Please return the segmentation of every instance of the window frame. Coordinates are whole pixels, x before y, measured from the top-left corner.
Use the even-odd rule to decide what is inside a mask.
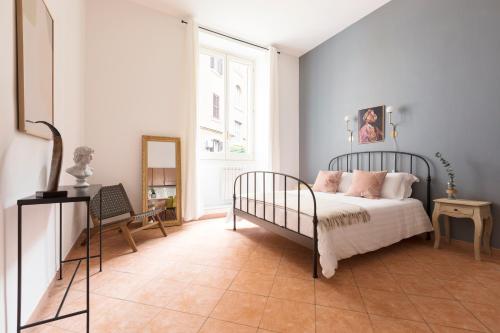
[[[219,95],[219,122],[221,115],[220,107],[223,102],[224,108],[223,116],[224,124],[224,129],[222,134],[224,147],[223,153],[215,153],[202,151],[200,158],[204,160],[250,161],[255,160],[255,67],[255,62],[251,59],[240,57],[228,52],[211,47],[204,46],[200,46],[199,53],[212,57],[223,57],[223,72],[222,76],[224,81],[224,100],[222,101]],[[239,63],[249,67],[248,76],[248,101],[247,120],[248,126],[247,135],[248,143],[247,145],[248,153],[230,153],[230,112],[242,112],[243,110],[236,108],[232,111],[231,108],[231,98],[230,94],[231,84],[229,74],[229,62]],[[210,131],[210,129],[198,123],[197,130],[202,131]],[[203,145],[203,141],[200,139],[200,149]],[[215,68],[217,65],[217,59],[214,58]]]

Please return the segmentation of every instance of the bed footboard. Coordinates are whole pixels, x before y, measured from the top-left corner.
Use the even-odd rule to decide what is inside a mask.
[[[239,175],[235,178],[233,190],[233,230],[236,230],[236,217],[240,212],[248,215],[281,228],[287,232],[292,232],[311,239],[313,243],[313,262],[312,266],[313,274],[313,278],[318,278],[318,261],[319,257],[318,248],[318,224],[316,200],[315,195],[310,185],[298,178],[286,174],[268,171],[251,171]],[[313,238],[309,237],[301,233],[300,215],[301,217],[300,194],[302,190],[307,190],[311,195],[314,207],[313,210]],[[297,199],[297,230],[291,229],[287,223],[287,191],[294,190],[287,185],[289,182],[296,183],[298,192]],[[284,209],[284,225],[276,224],[276,207]],[[284,198],[283,205],[278,207],[276,203],[277,191],[283,191]],[[263,202],[263,212],[260,217],[257,210],[257,201]],[[271,219],[266,218],[266,205],[271,205],[272,215]],[[253,200],[253,212],[249,206],[250,200]],[[246,202],[246,210],[243,210],[243,203]],[[262,194],[262,197],[258,199],[258,195]],[[239,200],[239,204],[237,209],[237,200]],[[266,202],[266,194],[268,197]]]

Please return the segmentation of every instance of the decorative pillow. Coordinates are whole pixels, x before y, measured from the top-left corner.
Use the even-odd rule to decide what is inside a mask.
[[[346,193],[349,189],[352,183],[353,173],[351,172],[343,172],[341,178],[337,191],[339,192]]]
[[[412,194],[412,184],[420,181],[419,178],[412,174],[407,173],[406,175],[407,175],[404,183],[406,188],[405,191],[404,198],[410,198]]]
[[[382,198],[392,199],[396,199],[400,200],[404,199],[407,188],[407,175],[409,174],[403,173],[387,173],[382,187],[381,194]]]
[[[355,170],[353,174],[353,180],[351,186],[345,195],[363,197],[371,199],[378,199],[381,195],[381,191],[387,171],[377,172],[372,172],[357,170]]]
[[[340,180],[343,171],[319,171],[315,182],[312,188],[313,191],[322,192],[328,192],[333,193],[337,192],[337,190]]]

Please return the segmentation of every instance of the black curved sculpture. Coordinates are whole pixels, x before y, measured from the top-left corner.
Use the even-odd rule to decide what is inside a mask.
[[[37,197],[58,197],[67,195],[67,191],[58,191],[60,174],[61,173],[63,152],[63,144],[61,135],[59,131],[51,124],[45,121],[34,121],[26,120],[26,122],[44,124],[49,128],[53,135],[53,146],[51,164],[49,179],[47,186],[46,191],[42,192],[37,192]]]

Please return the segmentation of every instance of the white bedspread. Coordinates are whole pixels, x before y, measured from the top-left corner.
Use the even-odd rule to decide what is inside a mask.
[[[421,202],[415,199],[396,200],[392,199],[369,199],[347,196],[342,193],[333,194],[329,193],[315,192],[318,206],[318,212],[328,210],[324,206],[330,204],[334,206],[339,202],[358,205],[367,210],[370,216],[370,222],[351,225],[332,229],[322,228],[320,218],[318,232],[318,247],[323,275],[327,277],[333,276],[338,265],[338,260],[348,258],[354,255],[373,251],[388,246],[406,238],[426,232],[432,231],[432,226]],[[248,200],[248,212],[262,218],[265,214],[267,220],[273,221],[272,194],[266,194],[264,210],[264,201],[259,196],[255,203],[250,193]],[[298,231],[297,196],[297,191],[287,191],[287,228]],[[309,237],[313,236],[312,213],[308,208],[304,213],[301,207],[300,221],[300,233]],[[284,208],[276,208],[274,214],[276,223],[284,227],[285,213]],[[305,198],[310,196],[303,190],[301,194],[301,206],[310,207]],[[241,209],[247,212],[247,198],[241,198]],[[237,197],[236,207],[240,209],[240,201]]]

